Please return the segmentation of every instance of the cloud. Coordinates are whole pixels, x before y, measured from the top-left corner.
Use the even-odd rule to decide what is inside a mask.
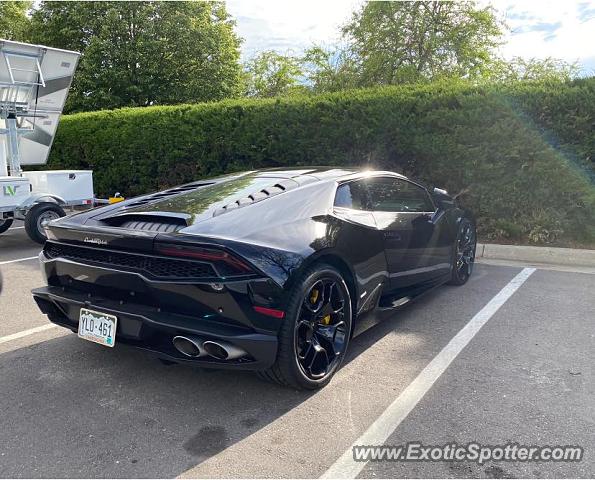
[[[560,58],[569,62],[579,62],[583,67],[583,73],[588,74],[593,68],[592,60],[595,55],[595,16],[589,12],[595,8],[595,2],[521,2],[507,5],[503,13],[510,28],[505,44],[501,49],[504,56],[508,58],[516,56],[528,58],[544,58],[549,57]]]
[[[595,18],[595,7],[592,3],[586,2],[582,2],[577,4],[578,16],[581,21],[587,21],[591,20]]]
[[[528,58],[556,57],[571,62],[579,61],[585,68],[584,73],[593,72],[595,52],[595,0],[578,2],[545,0],[539,1],[516,0],[498,1],[480,0],[480,6],[492,5],[510,28],[500,52],[507,58],[518,56]],[[274,50],[280,53],[300,53],[314,42],[330,45],[340,42],[340,26],[347,22],[353,12],[363,4],[363,0],[227,0],[228,12],[237,19],[238,32],[245,40],[242,49],[242,57],[246,59],[263,50]]]
[[[310,0],[290,1],[268,0],[228,0],[226,4],[229,13],[236,18],[238,34],[245,39],[242,50],[243,59],[249,58],[256,53],[263,50],[274,50],[284,54],[288,51],[300,53],[313,43],[336,43],[340,37],[340,26],[348,20],[351,14],[358,6],[362,4],[362,0]]]
[[[562,27],[562,22],[558,21],[553,23],[543,22],[538,22],[524,25],[516,29],[515,28],[515,33],[524,33],[533,31],[542,32],[546,32],[551,35],[557,30]]]
[[[587,76],[595,76],[595,55],[593,56],[581,59],[581,63],[583,67],[583,74]]]
[[[530,20],[534,20],[536,17],[532,15],[527,12],[511,12],[509,15],[509,19],[514,20],[526,21]]]

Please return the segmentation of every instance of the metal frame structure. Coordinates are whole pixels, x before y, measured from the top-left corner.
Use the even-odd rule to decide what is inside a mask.
[[[55,217],[64,215],[63,207],[87,206],[93,202],[93,192],[89,192],[91,199],[67,198],[60,191],[37,191],[23,174],[22,165],[42,165],[46,163],[59,121],[80,55],[76,52],[0,39],[0,233],[6,224],[16,218],[25,220],[25,224],[36,224],[35,219],[27,218],[45,209],[45,217],[53,211]],[[39,223],[37,241],[43,236],[43,226]],[[60,190],[65,183],[54,187]],[[28,230],[30,237],[37,236]]]
[[[36,54],[21,53],[2,48],[5,42],[3,41],[0,46],[10,82],[0,82],[0,119],[4,120],[7,128],[0,129],[0,135],[6,135],[8,145],[6,149],[8,159],[0,163],[0,176],[18,176],[22,173],[19,146],[19,134],[29,133],[32,128],[18,128],[18,116],[28,115],[28,107],[33,96],[33,89],[37,86],[45,86],[40,61],[43,57],[44,49],[42,49]],[[34,62],[35,70],[14,67],[10,62],[10,58]],[[35,79],[27,81],[15,78],[16,74],[33,74]],[[24,98],[19,97],[24,92]]]
[[[0,176],[19,176],[22,171],[21,165],[34,164],[45,164],[80,55],[76,52],[4,40],[0,40],[0,123],[4,123],[4,128],[0,128],[0,135],[4,136],[6,144],[0,151]]]

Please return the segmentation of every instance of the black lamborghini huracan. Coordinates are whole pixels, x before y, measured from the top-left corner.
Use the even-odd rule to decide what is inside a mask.
[[[244,172],[195,182],[50,222],[47,231],[48,240],[39,256],[48,286],[32,290],[39,308],[55,323],[77,332],[80,337],[110,347],[123,343],[151,351],[165,362],[190,363],[206,367],[251,369],[280,384],[312,390],[328,383],[343,361],[351,337],[430,289],[444,283],[463,285],[472,273],[476,244],[474,219],[443,190],[426,188],[408,178],[391,172],[350,169],[305,167]]]

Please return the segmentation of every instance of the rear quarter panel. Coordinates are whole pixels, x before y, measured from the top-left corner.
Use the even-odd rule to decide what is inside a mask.
[[[367,226],[356,220],[347,220],[333,210],[336,182],[326,181],[321,183],[307,185],[266,200],[224,214],[181,230],[179,236],[195,235],[224,245],[250,261],[285,290],[289,291],[305,270],[316,262],[339,262],[349,274],[357,307],[366,300],[366,296],[387,279],[386,262],[381,233],[368,217]]]

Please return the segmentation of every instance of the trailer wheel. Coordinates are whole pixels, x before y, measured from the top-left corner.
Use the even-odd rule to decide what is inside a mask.
[[[0,234],[1,234],[7,231],[11,226],[13,222],[13,220],[12,218],[8,218],[6,219],[0,219]]]
[[[40,203],[33,206],[28,212],[25,217],[25,229],[29,237],[34,241],[40,244],[44,244],[47,239],[44,228],[47,223],[58,218],[65,216],[64,210],[57,204],[47,202],[49,203]]]

